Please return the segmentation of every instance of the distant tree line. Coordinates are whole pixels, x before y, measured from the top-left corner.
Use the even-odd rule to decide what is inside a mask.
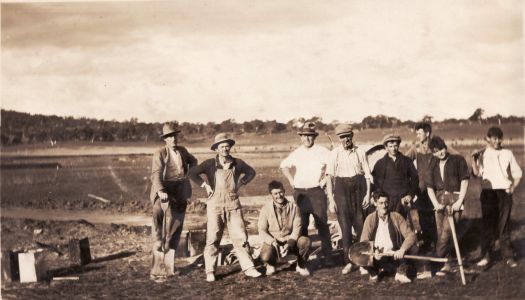
[[[137,118],[132,118],[128,121],[121,122],[82,118],[37,115],[1,109],[1,145],[8,145],[38,143],[52,143],[70,141],[105,142],[141,142],[158,141],[162,123],[149,123],[139,122]],[[319,117],[313,117],[309,119],[301,118],[292,119],[285,124],[274,120],[266,121],[256,119],[251,121],[237,122],[232,118],[219,123],[209,122],[205,124],[184,122],[179,123],[183,139],[192,137],[196,139],[212,136],[219,132],[228,132],[238,134],[248,133],[261,134],[269,134],[289,132],[294,132],[304,121],[311,121],[316,123],[318,130],[328,132],[333,130],[340,122],[336,121],[326,123]],[[512,116],[506,117],[499,115],[483,118],[483,109],[478,109],[467,119],[447,119],[436,124],[494,123],[498,124],[513,123],[525,123],[525,117]],[[413,128],[415,121],[402,121],[394,117],[382,115],[366,116],[360,123],[352,123],[356,129],[406,127]],[[427,115],[421,120],[432,123],[432,116]]]

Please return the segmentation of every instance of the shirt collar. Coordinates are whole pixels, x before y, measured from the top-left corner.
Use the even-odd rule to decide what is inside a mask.
[[[341,146],[341,148],[343,151],[347,151],[351,153],[355,152],[357,150],[358,146],[354,144],[353,144],[352,148],[348,149],[345,149],[344,146]]]
[[[215,158],[215,163],[217,168],[222,169],[223,167],[219,160],[219,155],[217,154]],[[231,168],[236,165],[236,159],[230,155],[228,157],[231,161],[230,168]]]
[[[277,204],[274,200],[273,202],[273,198],[272,201],[274,208],[281,208],[281,209],[286,207],[288,205],[288,201],[285,197],[285,201],[282,204],[282,205]]]

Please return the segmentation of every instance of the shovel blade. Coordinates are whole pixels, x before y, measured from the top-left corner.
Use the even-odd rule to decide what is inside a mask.
[[[175,268],[175,249],[171,249],[165,253],[161,251],[153,250],[153,259],[152,266],[151,275],[158,276],[173,276]]]
[[[362,254],[365,253],[373,253],[373,242],[367,241],[356,243],[351,246],[348,255],[351,262],[359,266],[373,266],[373,257],[368,254]]]

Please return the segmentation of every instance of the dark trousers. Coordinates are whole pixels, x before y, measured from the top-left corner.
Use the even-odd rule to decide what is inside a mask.
[[[183,207],[170,204],[169,208],[166,212],[166,226],[165,245],[170,249],[176,249],[179,242],[182,231],[185,215],[186,205],[183,205]],[[153,208],[153,215],[154,233],[156,241],[162,241],[162,236],[164,213],[160,205],[160,200],[156,199]]]
[[[482,255],[490,255],[493,250],[495,241],[499,239],[502,257],[507,258],[511,258],[514,256],[510,238],[510,216],[513,202],[512,195],[507,194],[505,190],[499,189],[496,190],[484,189],[481,192],[480,198],[483,224],[484,226],[483,238],[481,247],[482,251]]]
[[[379,260],[373,259],[373,265],[369,267],[365,267],[370,274],[371,275],[378,275],[379,269],[383,268],[386,272],[394,272],[406,275],[408,276],[412,271],[414,267],[413,261],[406,259],[395,260],[393,257],[384,256]],[[418,249],[415,245],[407,251],[407,254],[411,255],[415,255],[418,253]]]
[[[419,216],[419,220],[422,231],[420,238],[424,241],[424,246],[422,247],[425,252],[432,250],[431,247],[432,243],[436,244],[437,239],[436,222],[433,204],[432,204],[427,192],[428,191],[421,191],[418,196],[415,206],[418,212]]]
[[[178,245],[182,231],[187,203],[187,199],[184,199],[184,190],[180,187],[185,184],[179,181],[175,182],[165,183],[166,187],[166,191],[168,194],[169,207],[166,212],[166,223],[165,242],[165,246],[170,249],[176,249]],[[164,213],[161,207],[159,198],[157,197],[154,202],[153,207],[153,234],[157,242],[158,241],[162,241],[163,229]]]
[[[321,247],[324,254],[327,257],[331,255],[332,248],[331,239],[329,228],[327,221],[328,220],[327,213],[327,198],[324,190],[319,187],[314,188],[304,189],[296,188],[294,191],[294,198],[299,208],[301,216],[301,236],[308,236],[309,216],[312,215],[314,219],[315,224],[318,229],[318,233],[321,240]]]
[[[308,257],[308,252],[311,246],[311,242],[309,238],[305,236],[301,236],[297,241],[296,245],[292,248],[288,248],[288,254],[296,255],[297,259],[297,263],[299,267],[304,268]],[[263,262],[275,266],[278,256],[277,249],[271,245],[263,243],[260,254],[260,257]]]
[[[358,175],[353,177],[336,177],[335,180],[334,197],[337,208],[337,216],[339,224],[341,228],[342,240],[342,244],[345,264],[351,263],[348,256],[349,249],[353,243],[352,228],[353,227],[359,240],[362,231],[364,219],[362,205],[362,201],[366,193],[366,181],[363,175]]]

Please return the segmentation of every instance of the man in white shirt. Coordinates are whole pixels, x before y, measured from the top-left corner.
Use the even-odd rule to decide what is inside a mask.
[[[352,226],[359,240],[361,233],[364,220],[364,214],[363,209],[369,207],[371,172],[366,157],[365,152],[358,147],[353,142],[353,127],[349,124],[341,124],[336,127],[335,131],[341,142],[341,146],[334,148],[331,152],[326,171],[327,177],[327,192],[330,211],[336,213],[341,230],[345,266],[342,271],[343,274],[347,274],[354,268],[348,257],[348,252],[352,244]]]
[[[512,199],[512,194],[514,190],[518,185],[522,176],[522,171],[511,151],[507,149],[503,149],[501,145],[503,137],[503,131],[498,127],[492,127],[488,129],[486,140],[488,144],[486,148],[480,152],[475,152],[473,156],[472,171],[474,175],[482,177],[482,189],[480,197],[483,223],[485,227],[484,234],[484,239],[482,243],[482,260],[478,262],[478,266],[483,267],[489,265],[495,240],[499,239],[502,255],[507,265],[512,268],[516,267],[517,263],[514,259],[514,255],[510,239],[510,228],[509,224],[513,200]]]
[[[313,216],[321,241],[322,250],[325,256],[325,264],[332,267],[333,263],[331,256],[332,248],[328,223],[327,208],[327,198],[323,188],[326,183],[325,172],[328,158],[330,154],[329,150],[324,147],[315,144],[315,140],[318,135],[315,128],[315,124],[311,122],[306,122],[298,132],[302,145],[295,150],[285,159],[281,162],[280,167],[283,173],[294,189],[294,198],[300,210],[302,223],[301,224],[301,236],[308,236],[309,216]],[[295,177],[291,172],[291,168],[295,168]]]

